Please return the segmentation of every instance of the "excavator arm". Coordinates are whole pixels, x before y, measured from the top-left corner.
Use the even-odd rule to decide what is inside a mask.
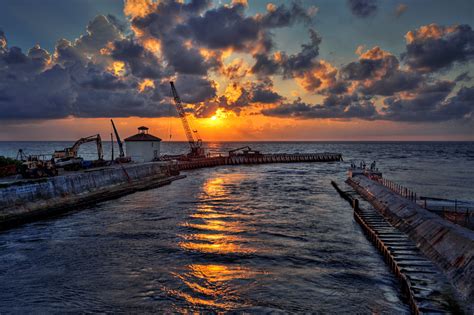
[[[73,146],[69,148],[65,148],[64,150],[60,151],[55,151],[54,156],[54,158],[76,158],[78,153],[79,148],[82,144],[90,142],[96,142],[97,146],[98,159],[101,160],[103,159],[103,154],[102,143],[101,138],[99,134],[91,136],[83,138],[82,138],[76,141]]]

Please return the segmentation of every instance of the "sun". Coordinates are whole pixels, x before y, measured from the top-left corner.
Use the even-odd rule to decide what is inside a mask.
[[[228,114],[224,109],[218,108],[214,114],[214,115],[210,116],[208,121],[214,125],[218,125],[223,122],[227,117],[228,119]]]

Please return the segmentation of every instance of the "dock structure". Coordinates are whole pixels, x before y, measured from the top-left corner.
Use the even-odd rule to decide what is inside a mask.
[[[425,209],[417,203],[413,193],[394,183],[382,179],[381,173],[363,172],[355,171],[350,173],[346,183],[353,188],[352,192],[338,190],[343,197],[352,203],[357,203],[353,205],[355,220],[359,223],[369,238],[381,252],[391,267],[399,277],[411,296],[412,307],[415,313],[429,313],[441,311],[448,306],[447,312],[457,312],[456,305],[468,313],[472,313],[474,306],[473,286],[474,282],[474,232],[464,227],[455,224]],[[356,194],[368,202],[369,209],[361,209],[358,205]],[[437,289],[441,295],[435,292]]]
[[[261,164],[272,163],[290,163],[313,162],[331,162],[342,161],[342,155],[339,153],[297,153],[295,154],[257,154],[253,155],[249,154],[238,154],[227,156],[210,157],[199,159],[194,159],[187,161],[178,161],[178,166],[179,170],[185,170],[225,165]]]
[[[355,198],[356,192],[342,191],[335,182],[331,182],[337,191],[351,204],[355,221],[359,224],[367,237],[380,253],[391,270],[400,282],[403,291],[407,296],[410,307],[413,313],[417,314],[430,313],[449,313],[459,309],[452,297],[452,289],[446,277],[438,267],[431,261],[424,256],[413,241],[404,233],[398,230],[385,220],[383,216],[370,205],[366,207],[360,206],[360,200]]]

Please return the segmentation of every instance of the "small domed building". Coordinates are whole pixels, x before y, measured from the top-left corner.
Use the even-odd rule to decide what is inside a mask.
[[[125,143],[127,156],[131,157],[132,161],[137,162],[148,162],[152,161],[160,156],[160,147],[161,139],[148,133],[149,128],[142,126],[138,128],[138,133],[125,139]]]

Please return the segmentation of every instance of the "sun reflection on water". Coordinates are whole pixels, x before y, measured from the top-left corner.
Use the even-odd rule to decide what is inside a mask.
[[[248,218],[229,202],[224,202],[229,194],[229,188],[238,177],[233,174],[228,176],[209,179],[202,187],[201,201],[186,221],[181,224],[189,232],[179,235],[182,240],[178,244],[181,249],[187,252],[200,253],[208,255],[217,255],[222,257],[226,255],[244,255],[254,253],[255,249],[251,247],[252,241],[245,235],[250,229],[246,222]],[[239,290],[243,283],[254,277],[257,272],[243,266],[232,264],[219,264],[209,256],[203,256],[200,261],[206,260],[210,263],[189,264],[182,272],[176,272],[172,274],[184,284],[180,290],[172,290],[170,293],[183,299],[192,305],[212,307],[223,309],[229,309],[235,306],[237,301],[241,304]]]
[[[243,286],[248,281],[255,278],[259,273],[245,267],[233,265],[211,264],[193,264],[186,266],[186,272],[181,274],[177,273],[172,273],[175,277],[181,280],[184,285],[183,290],[169,290],[167,293],[180,297],[190,304],[198,306],[208,306],[223,309],[230,309],[234,308],[238,305],[242,305],[242,301],[239,301],[239,295],[238,286],[231,286],[232,283],[239,283]]]

